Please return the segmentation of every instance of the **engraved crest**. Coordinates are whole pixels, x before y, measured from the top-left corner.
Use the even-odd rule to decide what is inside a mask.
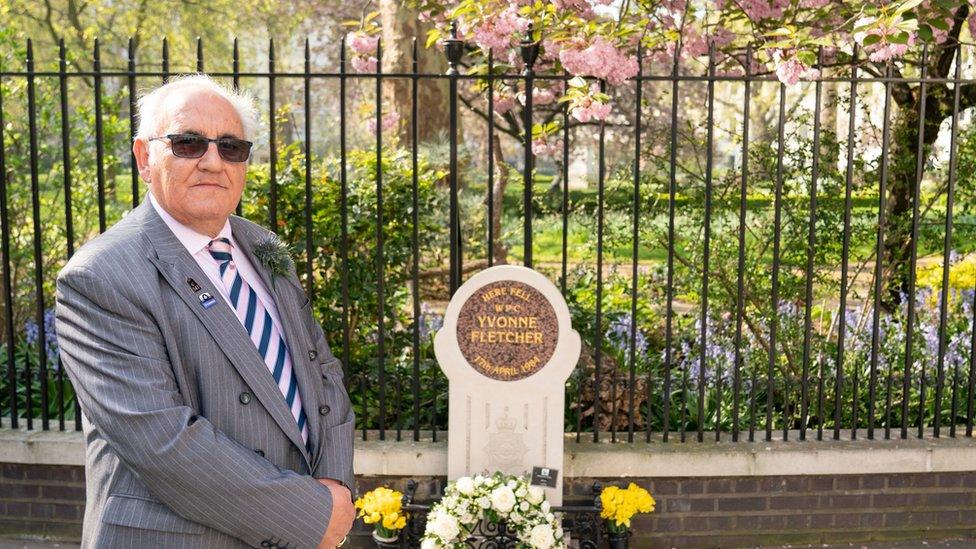
[[[517,470],[524,467],[523,463],[525,455],[529,449],[524,439],[526,434],[517,431],[518,426],[517,420],[508,414],[507,406],[504,414],[495,421],[495,430],[488,433],[488,443],[484,450],[489,458],[490,465],[501,470]]]

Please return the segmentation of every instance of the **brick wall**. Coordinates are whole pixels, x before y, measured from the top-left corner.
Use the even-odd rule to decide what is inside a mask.
[[[633,479],[651,492],[657,501],[657,512],[636,519],[634,524],[636,547],[689,547],[718,545],[720,538],[722,546],[749,546],[761,544],[809,544],[924,539],[976,538],[976,472],[952,473],[753,477],[654,479]],[[592,481],[588,479],[568,479],[570,493],[587,493]]]
[[[80,539],[85,497],[84,467],[75,466],[38,465],[0,463],[0,536],[26,536],[70,540]]]
[[[955,473],[787,476],[704,478],[627,478],[651,491],[658,503],[656,513],[635,519],[632,547],[752,546],[757,544],[824,543],[923,539],[976,538],[976,472]],[[0,464],[0,536],[39,536],[76,541],[80,536],[84,502],[83,468],[75,466]],[[605,483],[622,482],[618,479],[566,478],[567,499],[587,496],[595,479]],[[402,477],[359,477],[359,488],[363,491],[382,485],[404,489],[407,480]],[[443,490],[444,477],[427,477],[419,479],[418,500],[425,500]],[[366,546],[366,529],[359,527],[356,546]]]

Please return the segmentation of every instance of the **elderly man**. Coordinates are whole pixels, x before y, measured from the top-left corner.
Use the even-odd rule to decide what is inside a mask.
[[[338,361],[332,354],[284,250],[269,231],[232,214],[242,195],[256,114],[252,101],[200,75],[180,78],[143,96],[139,105],[140,126],[133,147],[140,175],[150,189],[143,203],[112,228],[80,249],[57,279],[57,329],[63,362],[75,386],[83,414],[86,445],[87,502],[83,538],[84,547],[335,547],[343,543],[354,519],[352,453],[354,418]]]

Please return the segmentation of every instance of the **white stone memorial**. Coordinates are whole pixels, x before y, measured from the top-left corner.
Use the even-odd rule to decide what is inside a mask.
[[[495,472],[531,475],[534,466],[559,470],[556,486],[545,490],[552,505],[562,504],[565,382],[577,364],[581,347],[580,336],[572,328],[568,308],[558,288],[540,273],[526,267],[505,265],[490,268],[476,274],[458,289],[447,308],[443,326],[436,334],[434,344],[436,357],[449,382],[448,478]]]

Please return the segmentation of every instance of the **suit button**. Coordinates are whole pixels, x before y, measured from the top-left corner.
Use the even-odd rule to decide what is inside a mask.
[[[265,457],[265,453],[261,450],[256,448],[255,453],[261,457]]]
[[[319,407],[319,414],[323,416],[327,415],[330,411],[330,407],[327,405],[323,405]]]
[[[310,360],[314,360],[317,356],[317,352],[314,350],[310,350],[309,349],[308,354]]]
[[[244,392],[239,395],[239,400],[242,404],[246,405],[250,403],[251,399],[251,396],[249,392]]]

